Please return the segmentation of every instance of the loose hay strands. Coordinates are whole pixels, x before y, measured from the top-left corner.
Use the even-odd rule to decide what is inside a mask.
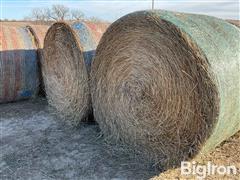
[[[158,10],[160,11],[144,11],[132,13],[121,18],[112,24],[104,34],[98,46],[95,59],[92,65],[91,78],[91,88],[94,116],[104,134],[111,139],[123,141],[131,147],[150,156],[155,162],[159,162],[163,165],[170,165],[177,164],[182,160],[209,152],[217,145],[240,129],[239,116],[239,37],[240,31],[236,28],[222,20],[212,17],[200,15],[177,13]]]
[[[87,118],[89,114],[92,110],[89,86],[89,74],[88,74],[98,41],[97,37],[101,36],[105,29],[98,25],[94,25],[94,28],[83,22],[77,22],[70,25],[63,22],[59,22],[52,25],[48,31],[44,43],[44,54],[43,73],[47,97],[50,104],[62,115],[68,119],[73,125],[77,125],[81,121]],[[100,32],[97,36],[93,36],[98,32]]]
[[[1,25],[0,38],[0,51],[1,55],[0,62],[0,103],[10,102],[29,98],[34,97],[37,93],[39,88],[39,82],[37,60],[38,62],[37,56],[36,47],[33,41],[26,28],[15,26],[9,26]]]
[[[43,51],[44,39],[46,34],[49,27],[50,26],[44,25],[29,25],[25,27],[28,29],[34,40],[37,48],[38,58],[39,59],[38,63],[39,71],[39,78],[40,84],[39,91],[40,95],[46,96],[45,95],[44,85],[43,81],[42,72],[41,63],[43,60]]]

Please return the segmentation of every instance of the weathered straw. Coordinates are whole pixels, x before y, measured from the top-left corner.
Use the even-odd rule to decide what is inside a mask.
[[[58,112],[69,120],[73,125],[77,125],[81,121],[85,120],[92,111],[89,84],[89,76],[88,72],[90,69],[92,59],[95,53],[95,49],[98,42],[94,37],[94,32],[100,32],[100,36],[102,34],[97,25],[92,26],[96,29],[91,28],[87,23],[80,22],[74,23],[71,26],[63,22],[59,22],[52,25],[48,31],[44,43],[44,52],[43,73],[47,97],[49,102]]]
[[[112,24],[103,36],[96,51],[96,56],[92,65],[91,80],[91,92],[95,118],[106,137],[116,140],[121,140],[135,149],[148,155],[157,162],[161,161],[164,165],[175,164],[189,157],[208,152],[225,139],[240,129],[239,116],[239,104],[238,100],[239,94],[239,56],[238,58],[239,48],[238,44],[240,31],[224,21],[216,18],[205,16],[170,12],[166,11],[143,11],[130,14],[121,18]]]

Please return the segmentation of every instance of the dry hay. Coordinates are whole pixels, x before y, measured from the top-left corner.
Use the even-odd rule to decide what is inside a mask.
[[[228,22],[238,27],[239,29],[240,25],[240,20],[227,20]]]
[[[105,136],[112,140],[124,142],[134,149],[148,156],[155,162],[165,166],[177,164],[182,160],[209,152],[220,143],[240,129],[239,116],[239,46],[238,46],[240,31],[223,20],[208,16],[178,13],[163,11],[141,11],[124,16],[112,24],[103,36],[96,51],[96,56],[92,65],[91,78],[91,88],[94,116]]]
[[[44,41],[45,36],[48,30],[49,26],[45,25],[27,25],[26,28],[30,31],[34,38],[37,46],[39,49],[43,49]]]
[[[96,47],[98,43],[98,39],[95,37],[101,36],[107,26],[101,25],[103,26],[96,25],[89,23],[93,26],[89,26],[87,23],[81,22],[77,22],[70,25],[63,22],[59,22],[52,25],[48,31],[44,43],[44,51],[43,74],[46,93],[49,102],[60,114],[68,119],[71,124],[76,125],[81,121],[86,119],[92,110],[89,86],[89,72],[93,56],[94,56]]]
[[[28,29],[34,40],[37,48],[38,57],[39,61],[38,60],[39,74],[39,80],[40,84],[39,91],[40,95],[46,96],[45,95],[45,93],[43,79],[42,74],[41,63],[43,60],[43,51],[44,39],[46,34],[49,27],[50,26],[44,25],[29,25],[25,27]]]
[[[0,38],[0,51],[1,55],[0,62],[0,103],[10,102],[35,97],[38,92],[39,86],[38,65],[38,59],[36,50],[36,46],[34,41],[29,34],[28,30],[26,28],[12,25],[13,26],[1,25]]]

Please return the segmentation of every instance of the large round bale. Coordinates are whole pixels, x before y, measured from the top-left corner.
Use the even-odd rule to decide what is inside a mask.
[[[10,102],[29,98],[34,97],[38,93],[39,85],[38,68],[37,61],[38,61],[35,43],[31,36],[29,34],[28,30],[25,28],[17,26],[8,26],[2,25],[0,33],[0,51],[1,55],[0,62],[0,103]]]
[[[85,120],[92,111],[89,84],[89,73],[92,59],[95,54],[96,47],[101,36],[107,27],[107,24],[101,23],[77,22],[70,25],[63,22],[59,22],[52,25],[47,32],[44,43],[44,51],[43,74],[46,93],[49,103],[64,117],[69,120],[70,124],[76,125],[81,121]]]
[[[39,73],[39,77],[40,85],[39,94],[45,96],[44,83],[43,84],[42,69],[41,63],[43,60],[43,51],[44,39],[46,34],[49,27],[48,25],[29,25],[25,27],[29,30],[29,31],[32,36],[33,37],[37,47],[37,53],[39,61],[38,60]]]
[[[164,11],[144,11],[132,13],[121,18],[112,24],[104,34],[97,48],[95,59],[92,65],[91,78],[91,92],[95,118],[104,134],[111,139],[119,140],[150,156],[154,161],[169,165],[175,164],[184,159],[209,152],[220,143],[240,129],[239,104],[239,39],[240,33],[239,29],[223,20],[213,17]]]

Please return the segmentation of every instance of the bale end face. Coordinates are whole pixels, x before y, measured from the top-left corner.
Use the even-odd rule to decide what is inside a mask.
[[[61,22],[60,23],[56,23],[50,27],[45,38],[44,45],[44,51],[43,74],[44,80],[47,97],[49,102],[60,114],[68,119],[71,123],[75,125],[86,118],[91,110],[90,105],[90,98],[88,80],[88,76],[86,68],[84,62],[82,49],[79,43],[76,35],[72,28],[65,23]]]

